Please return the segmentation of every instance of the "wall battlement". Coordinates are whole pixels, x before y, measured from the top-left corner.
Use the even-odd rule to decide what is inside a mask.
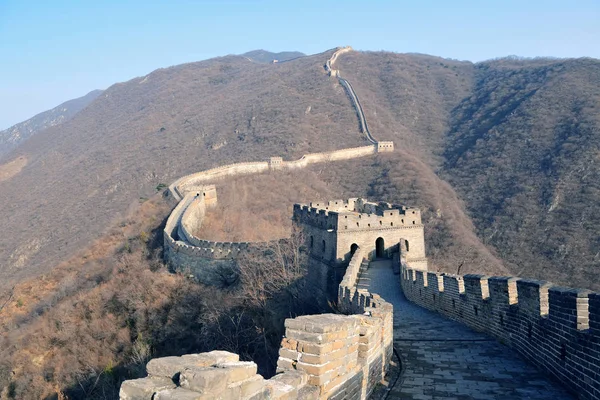
[[[322,260],[327,263],[343,263],[349,260],[354,246],[358,246],[364,249],[368,249],[368,258],[385,257],[399,250],[399,242],[404,246],[409,260],[420,269],[427,270],[427,260],[425,256],[424,229],[421,220],[421,214],[419,209],[385,202],[370,202],[366,199],[352,198],[347,200],[317,201],[306,204],[294,204],[293,221],[303,228],[309,240],[309,247],[313,258]]]
[[[218,167],[185,176],[178,179],[169,186],[169,192],[175,200],[180,201],[186,193],[196,191],[200,188],[204,187],[207,183],[211,183],[227,177],[243,175],[263,173],[271,170],[287,170],[303,168],[311,164],[351,159],[358,158],[378,153],[377,145],[370,145],[366,146],[317,153],[310,153],[302,156],[299,160],[285,161],[280,157],[272,157],[267,161],[236,163]]]
[[[491,277],[480,275],[466,275],[462,276],[414,270],[403,261],[401,271],[401,283],[404,294],[411,301],[466,325],[478,331],[487,333],[515,350],[528,361],[552,375],[583,399],[597,398],[600,393],[600,376],[597,372],[600,358],[600,294],[584,290],[558,287],[548,282],[507,277]]]
[[[303,223],[323,228],[342,230],[349,230],[370,229],[406,226],[421,226],[421,214],[419,209],[382,202],[378,203],[369,202],[363,199],[352,198],[347,200],[334,200],[326,202],[319,201],[294,205],[294,220]]]

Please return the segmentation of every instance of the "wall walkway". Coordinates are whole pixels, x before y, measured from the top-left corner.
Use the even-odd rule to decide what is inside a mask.
[[[339,82],[345,89],[357,113],[360,131],[365,134],[370,142],[374,144],[378,144],[372,135],[369,129],[365,115],[357,95],[349,81],[341,77],[340,71],[332,67],[339,56],[352,50],[351,46],[346,47],[343,47],[337,50],[325,64],[325,70],[333,77],[337,77]]]
[[[394,325],[394,345],[402,359],[402,374],[398,382],[392,389],[388,398],[409,399],[552,399],[571,399],[572,397],[540,371],[518,358],[515,352],[486,335],[474,331],[458,322],[452,321],[412,303],[405,298],[400,288],[400,277],[393,272],[390,260],[371,262],[368,270],[360,276],[358,287],[377,293],[385,300],[393,305]]]

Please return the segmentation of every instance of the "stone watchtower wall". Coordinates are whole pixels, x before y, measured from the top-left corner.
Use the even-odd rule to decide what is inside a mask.
[[[367,399],[377,385],[385,376],[393,351],[393,307],[375,294],[356,288],[364,251],[357,248],[339,288],[338,307],[349,315],[329,314],[303,316],[285,320],[286,331],[279,353],[277,375],[267,380],[257,374],[257,366],[252,362],[241,362],[238,355],[223,351],[153,359],[145,366],[149,377],[122,382],[120,400],[167,399],[274,399],[286,400],[301,399]]]
[[[409,267],[403,262],[401,269],[401,283],[404,294],[410,301],[464,324],[478,331],[486,333],[515,350],[528,361],[555,377],[582,399],[600,399],[600,373],[597,368],[600,363],[600,294],[582,290],[557,287],[548,282],[507,277],[491,277],[480,275],[455,275],[418,271]]]
[[[310,263],[308,273],[308,281],[312,289],[322,297],[332,297],[353,253],[353,249],[359,247],[364,250],[365,257],[371,260],[377,257],[377,247],[379,242],[384,251],[379,256],[388,257],[399,251],[401,245],[407,259],[415,269],[427,270],[427,259],[425,255],[424,228],[421,222],[421,214],[419,209],[386,203],[372,203],[362,199],[352,198],[347,200],[334,200],[326,202],[312,202],[308,204],[294,204],[293,218],[294,224],[302,228],[306,238],[310,257]]]

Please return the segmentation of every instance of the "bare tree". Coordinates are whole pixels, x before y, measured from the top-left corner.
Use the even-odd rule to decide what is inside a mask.
[[[10,290],[8,294],[8,296],[4,303],[0,306],[0,312],[2,312],[2,311],[8,303],[9,303],[13,296],[14,295],[14,291],[15,287],[13,286]]]

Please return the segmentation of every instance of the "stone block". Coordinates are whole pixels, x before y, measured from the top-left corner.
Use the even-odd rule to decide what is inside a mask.
[[[148,377],[137,379],[124,381],[121,385],[119,396],[121,400],[152,400],[155,393],[167,389],[174,389],[176,386],[172,380],[164,377]]]
[[[237,382],[245,380],[251,378],[255,376],[257,372],[257,365],[253,362],[229,362],[217,364],[216,367],[223,370],[227,372],[226,376],[228,385]]]
[[[316,355],[308,353],[300,353],[301,355],[296,359],[305,363],[314,364],[321,364],[340,359],[346,357],[348,354],[348,347],[341,347],[340,349],[327,353],[320,354]]]
[[[302,371],[295,370],[293,371],[286,371],[275,376],[270,379],[272,380],[276,380],[295,387],[299,387],[305,385],[308,380],[308,375]]]
[[[325,384],[338,375],[338,371],[329,371],[329,372],[321,374],[322,375],[313,375],[309,374],[308,377],[308,384],[311,385],[317,386],[321,386]]]
[[[342,339],[348,335],[348,331],[340,331],[324,333],[318,333],[308,332],[300,330],[294,330],[290,328],[286,328],[286,336],[290,338],[294,339],[300,342],[305,342],[317,344],[323,344],[327,343],[332,342],[338,339]]]
[[[239,355],[225,351],[216,350],[211,352],[196,354],[192,354],[184,355],[181,357],[185,362],[197,367],[209,367],[221,363],[231,362],[235,362],[239,361]]]
[[[295,387],[276,380],[270,380],[266,382],[270,392],[270,398],[277,400],[293,400],[297,399],[298,395],[298,389]]]
[[[198,392],[178,387],[179,388],[163,390],[156,393],[152,399],[155,400],[207,400],[210,398],[206,396],[208,395],[203,395]]]
[[[307,385],[302,387],[298,390],[298,394],[297,399],[300,400],[316,400],[318,399],[320,394],[320,390],[317,386]]]
[[[180,377],[180,383],[181,387],[199,392],[203,394],[219,395],[227,389],[227,381],[229,373],[226,369],[205,367],[190,367],[182,371]]]
[[[189,362],[186,362],[183,358],[179,357],[164,357],[150,360],[146,365],[146,369],[147,373],[151,376],[162,377],[168,377],[166,378],[177,380],[181,371],[183,371],[186,367],[193,366],[193,364]]]
[[[330,363],[320,364],[310,364],[302,362],[296,363],[296,368],[307,373],[308,374],[318,376],[330,371],[334,368]]]
[[[298,360],[299,355],[303,354],[295,350],[292,350],[281,347],[279,351],[279,356],[283,358],[294,360]]]
[[[233,393],[239,394],[237,398],[250,398],[259,393],[263,391],[266,387],[266,382],[261,375],[255,375],[247,379],[231,384],[228,388],[233,390]]]
[[[295,370],[295,366],[296,362],[292,360],[285,358],[279,357],[277,363],[277,369],[282,371],[289,370]]]
[[[294,351],[298,349],[298,343],[296,340],[288,338],[284,338],[281,343],[281,347],[286,349],[293,350],[295,350]]]
[[[329,333],[342,331],[346,331],[357,326],[357,320],[350,316],[346,316],[335,314],[320,314],[318,315],[313,315],[303,316],[292,319],[285,319],[285,326],[286,328],[298,331],[303,331],[311,333]]]

